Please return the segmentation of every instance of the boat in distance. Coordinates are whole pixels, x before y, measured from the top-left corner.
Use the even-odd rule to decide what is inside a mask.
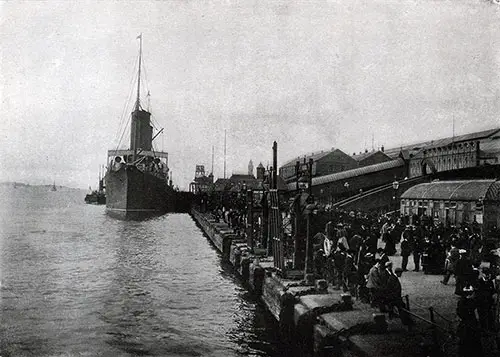
[[[106,196],[104,188],[104,178],[102,173],[104,173],[104,169],[103,171],[104,166],[100,166],[99,169],[99,174],[98,189],[94,190],[93,191],[89,185],[89,193],[85,196],[84,201],[88,204],[92,204],[101,205],[106,203]]]
[[[130,120],[130,144],[128,149],[108,150],[108,167],[105,177],[106,203],[106,211],[108,215],[121,219],[141,219],[159,215],[176,210],[176,201],[178,195],[169,178],[168,153],[154,150],[152,141],[161,133],[163,128],[153,137],[153,127],[151,123],[151,113],[142,107],[140,99],[142,49],[142,34],[140,37],[139,63],[137,81],[137,96]]]

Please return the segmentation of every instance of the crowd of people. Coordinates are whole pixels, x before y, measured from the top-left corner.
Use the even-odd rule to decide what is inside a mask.
[[[479,356],[481,333],[495,333],[498,313],[498,296],[500,288],[496,277],[500,276],[500,252],[496,245],[499,236],[497,232],[489,232],[488,237],[498,237],[490,240],[483,237],[479,224],[475,221],[470,224],[463,224],[459,227],[451,226],[445,227],[442,223],[434,221],[425,215],[412,217],[395,215],[386,215],[377,217],[351,212],[336,212],[326,226],[324,231],[315,235],[315,272],[318,278],[326,278],[335,288],[349,291],[361,300],[390,313],[396,308],[403,323],[408,325],[412,322],[401,296],[401,287],[398,278],[407,269],[410,255],[413,259],[414,272],[422,270],[427,273],[443,274],[442,284],[448,285],[451,277],[455,278],[455,293],[458,297],[457,308],[457,315],[460,319],[458,334],[460,341],[460,356],[470,356],[473,350]],[[394,270],[389,257],[398,254],[402,255],[401,266]]]
[[[313,240],[314,274],[318,278],[326,279],[333,288],[349,292],[360,300],[392,315],[396,312],[404,324],[410,326],[414,323],[407,311],[407,307],[401,296],[401,284],[399,280],[403,272],[407,271],[411,257],[415,272],[443,274],[442,284],[447,285],[453,277],[455,281],[455,293],[458,297],[457,308],[457,315],[460,319],[458,334],[460,338],[461,356],[469,355],[471,345],[474,351],[480,351],[478,335],[483,331],[495,332],[498,304],[498,280],[494,279],[500,275],[500,250],[497,246],[500,236],[500,231],[492,231],[485,235],[476,221],[462,224],[458,227],[436,221],[424,214],[409,216],[392,214],[386,215],[371,215],[362,213],[339,211],[330,211],[328,223],[324,226],[324,230],[314,235]],[[237,233],[245,234],[245,214],[239,210],[218,208],[214,212],[215,217],[228,223]],[[390,257],[399,254],[401,257],[401,266],[394,267]],[[485,237],[497,238],[490,240]]]

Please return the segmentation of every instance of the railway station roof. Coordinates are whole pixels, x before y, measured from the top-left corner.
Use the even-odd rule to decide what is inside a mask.
[[[453,143],[458,143],[466,141],[476,140],[480,140],[488,138],[493,138],[499,135],[500,131],[500,128],[491,129],[457,136],[452,136],[444,138],[417,143],[389,149],[385,149],[385,154],[392,158],[397,157],[401,151],[407,151],[411,154],[415,154],[422,150],[431,148],[438,147],[446,146]],[[484,145],[481,143],[481,147]]]
[[[385,170],[397,167],[404,166],[404,160],[400,158],[398,159],[389,161],[377,164],[366,166],[359,168],[353,169],[331,174],[312,178],[312,186],[326,184],[337,181],[344,180],[364,175],[371,173]],[[295,190],[296,184],[297,183],[293,182],[288,184],[288,190]]]
[[[500,201],[500,181],[494,180],[457,180],[455,181],[437,181],[416,185],[410,188],[401,195],[401,199],[413,199],[466,201],[475,201],[480,199]]]
[[[334,151],[339,151],[348,156],[349,155],[345,154],[342,150],[333,147],[329,150],[323,150],[304,155],[287,161],[281,167],[295,166],[295,165],[298,160],[301,164],[305,159],[305,162],[308,162],[310,158],[311,159],[315,162],[330,154],[336,152]]]

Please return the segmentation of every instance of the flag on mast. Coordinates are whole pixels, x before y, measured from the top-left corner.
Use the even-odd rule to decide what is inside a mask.
[[[136,39],[142,39],[142,33],[139,35],[138,35]]]

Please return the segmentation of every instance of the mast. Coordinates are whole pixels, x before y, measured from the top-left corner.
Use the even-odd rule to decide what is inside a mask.
[[[137,94],[135,107],[132,113],[130,137],[130,148],[132,151],[132,162],[136,161],[138,154],[138,148],[147,151],[152,149],[152,128],[150,124],[150,113],[142,109],[140,101],[141,72],[142,62],[142,33],[136,38],[140,40],[138,73],[137,88]]]
[[[136,110],[138,111],[140,108],[140,86],[141,72],[142,52],[142,33],[137,37],[140,41],[139,61],[138,74],[137,92],[136,105]]]
[[[214,147],[212,144],[212,163],[211,172],[213,176],[214,164]]]
[[[226,177],[226,131],[225,129],[224,146],[224,180]]]

